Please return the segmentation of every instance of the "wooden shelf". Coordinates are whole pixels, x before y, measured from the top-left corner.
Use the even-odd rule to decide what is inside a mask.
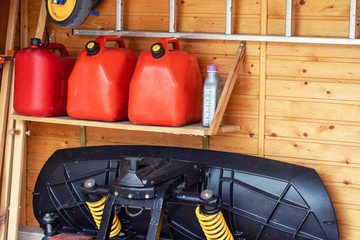
[[[72,125],[83,126],[95,127],[116,129],[138,131],[153,132],[157,132],[175,134],[180,134],[200,136],[207,136],[212,134],[209,134],[209,128],[202,127],[201,123],[196,123],[187,125],[180,127],[153,126],[145,125],[140,125],[134,124],[128,121],[112,122],[107,122],[84,120],[80,120],[71,118],[67,116],[61,117],[41,117],[27,116],[12,114],[11,117],[12,119],[28,121],[48,123]],[[240,126],[236,125],[225,125],[220,127],[217,134],[231,132],[235,132],[240,130]]]

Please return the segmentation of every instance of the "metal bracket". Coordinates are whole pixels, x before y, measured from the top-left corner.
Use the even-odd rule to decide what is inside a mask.
[[[0,63],[4,63],[6,61],[10,61],[14,55],[14,50],[8,50],[6,54],[4,55],[0,55]]]
[[[79,127],[80,141],[80,145],[81,147],[85,147],[87,143],[86,136],[86,128],[85,126],[81,126]]]
[[[206,136],[202,136],[202,149],[209,150],[210,148],[210,136],[208,135],[204,135]]]

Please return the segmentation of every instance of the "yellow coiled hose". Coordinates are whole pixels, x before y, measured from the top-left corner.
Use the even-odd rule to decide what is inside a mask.
[[[200,206],[197,206],[195,212],[202,229],[207,239],[208,240],[234,240],[234,239],[229,229],[221,212],[221,211],[213,215],[205,215],[200,212]]]
[[[105,195],[102,199],[96,202],[86,202],[88,206],[96,224],[98,228],[99,229],[102,217],[103,211],[105,204],[106,199]],[[114,215],[111,230],[109,237],[111,238],[117,235],[120,231],[122,226],[118,217],[115,213]]]

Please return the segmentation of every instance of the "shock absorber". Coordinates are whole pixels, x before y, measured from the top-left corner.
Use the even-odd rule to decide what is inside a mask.
[[[104,208],[106,199],[105,195],[102,199],[96,202],[86,202],[88,206],[96,224],[98,229],[100,228],[100,225]],[[110,233],[109,237],[111,238],[117,235],[120,231],[122,226],[118,217],[115,213],[114,215]]]
[[[198,205],[195,211],[197,217],[201,227],[207,239],[208,240],[234,240],[234,239],[228,227],[221,211],[213,211],[217,209],[211,209],[211,211],[206,211],[206,213],[202,213],[200,210],[200,205]],[[212,200],[214,196],[213,192],[210,190],[204,190],[201,194],[201,198],[204,202]]]

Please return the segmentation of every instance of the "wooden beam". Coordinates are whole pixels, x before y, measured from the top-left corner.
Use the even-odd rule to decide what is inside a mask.
[[[0,227],[0,239],[6,239],[6,235],[8,223],[8,209],[10,202],[10,192],[12,172],[12,165],[14,142],[14,134],[11,135],[7,133],[6,136],[6,141],[4,159],[5,159],[3,168],[4,166],[1,185],[1,192],[0,211],[1,215],[0,220],[1,220]],[[9,119],[7,123],[7,129],[11,130],[15,129],[15,119]],[[9,109],[12,109],[13,103],[12,97],[10,100]],[[13,93],[14,81],[12,80],[11,90]],[[12,76],[14,80],[14,70]]]
[[[261,42],[260,49],[260,70],[259,93],[259,117],[258,126],[259,130],[258,145],[258,157],[264,157],[265,147],[265,120],[266,86],[266,77],[267,73],[266,68],[267,62],[266,64],[267,58],[267,42]],[[261,0],[261,35],[267,35],[267,17],[268,5],[267,0]]]
[[[26,121],[16,121],[16,127],[20,134],[15,135],[14,144],[14,149],[12,178],[11,183],[12,185],[11,190],[9,210],[8,228],[7,237],[8,240],[18,239],[17,238],[19,222],[19,210],[21,194],[22,177],[22,173],[24,161],[23,156],[24,158],[24,150],[26,138]]]
[[[20,48],[24,48],[28,46],[29,45],[28,40],[28,24],[29,6],[29,0],[21,0],[21,20],[20,26]]]
[[[0,99],[0,174],[1,172],[1,168],[3,161],[4,150],[5,142],[5,135],[7,124],[8,113],[8,109],[10,94],[10,89],[12,70],[12,65],[13,65],[12,61],[5,61],[3,65],[3,69],[1,86]],[[19,0],[11,0],[10,3],[8,22],[7,32],[6,39],[5,52],[8,50],[13,50],[14,46],[16,31],[17,22],[19,9]]]
[[[28,36],[29,4],[29,0],[21,0],[21,9],[20,14],[21,12],[20,27],[20,48],[24,48],[28,47],[29,43],[28,40]],[[26,157],[27,153],[26,148],[27,150],[27,144],[25,141],[24,152],[24,162],[22,172],[22,184],[21,195],[20,210],[21,208],[20,215],[20,219],[19,224],[22,226],[26,225],[27,213],[26,208],[27,204],[26,191],[27,183],[26,185],[27,167],[27,159]],[[9,111],[14,113],[12,104],[10,104]],[[9,120],[12,121],[14,120]]]
[[[241,42],[231,68],[227,79],[221,95],[212,121],[208,131],[208,135],[213,135],[217,134],[218,131],[220,126],[227,106],[233,89],[239,72],[243,66],[244,58],[245,60],[246,50],[246,46],[245,42]]]
[[[46,11],[46,1],[44,0],[41,1],[39,16],[36,30],[35,34],[35,38],[38,38],[42,40],[44,32],[46,21],[47,12]]]

